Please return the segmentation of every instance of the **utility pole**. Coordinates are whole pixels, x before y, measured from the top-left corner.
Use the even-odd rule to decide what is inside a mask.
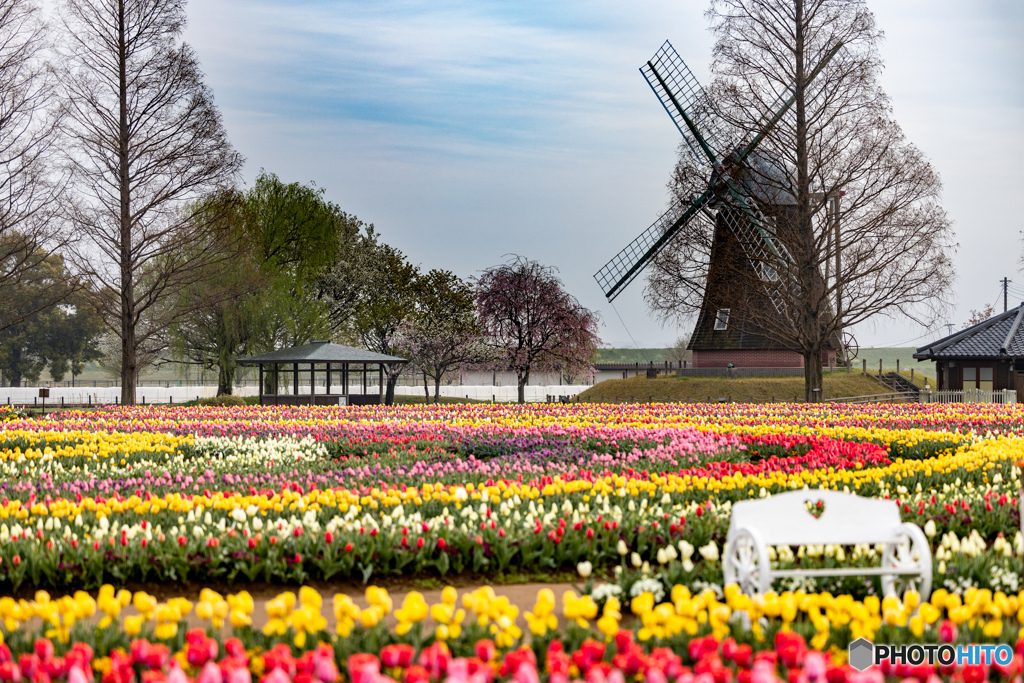
[[[841,197],[845,196],[845,191],[839,190],[834,190],[828,193],[819,192],[811,193],[811,198],[816,200],[823,201],[826,210],[825,229],[827,249],[834,244],[835,296],[836,332],[840,341],[839,353],[844,354],[842,360],[846,362],[845,354],[842,348],[843,331],[842,326],[842,283],[841,260],[840,223],[840,209]],[[825,266],[825,273],[826,287],[830,276],[830,262],[826,257]]]
[[[948,328],[947,329],[947,336],[952,335],[952,330],[954,326],[955,325],[951,323],[947,323],[943,325]]]
[[[1008,283],[1012,282],[1005,277],[1001,281],[1003,290],[1004,306],[1004,312],[1008,311]]]

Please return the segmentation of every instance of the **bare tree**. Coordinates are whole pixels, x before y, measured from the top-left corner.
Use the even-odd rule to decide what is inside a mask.
[[[6,305],[19,283],[53,253],[66,245],[67,233],[60,222],[54,219],[53,208],[63,189],[63,179],[53,171],[53,153],[58,131],[54,92],[55,81],[43,57],[48,45],[38,6],[30,0],[0,0],[0,299],[5,300],[0,318],[0,330],[20,323],[37,312],[59,303],[75,291],[65,282],[45,282],[29,306],[19,297],[18,305]]]
[[[690,361],[692,357],[692,353],[688,350],[690,339],[689,335],[682,335],[677,338],[673,346],[668,349],[668,357],[672,362],[676,363],[681,367],[683,362]]]
[[[879,315],[906,318],[927,326],[948,306],[954,272],[950,258],[955,249],[951,224],[940,202],[941,181],[923,154],[905,139],[878,80],[882,65],[877,49],[882,36],[864,0],[712,0],[708,15],[716,37],[710,94],[719,115],[747,139],[777,112],[782,101],[791,96],[792,106],[761,142],[757,158],[738,171],[764,223],[788,257],[752,264],[752,258],[715,258],[723,278],[749,303],[742,315],[780,346],[801,353],[805,363],[805,400],[822,399],[822,353],[844,330]],[[696,220],[656,260],[646,295],[649,306],[664,319],[691,319],[700,313],[713,250],[737,249],[717,238],[713,220]],[[683,152],[669,185],[677,198],[685,199],[706,184]],[[811,70],[831,48],[843,45],[839,53],[812,82]],[[842,192],[838,213],[828,208]]]
[[[992,304],[987,304],[979,310],[971,309],[968,321],[962,325],[963,329],[976,325],[990,318],[996,314],[996,310]]]
[[[122,404],[134,404],[139,352],[160,338],[176,316],[188,315],[188,308],[165,305],[182,290],[227,265],[223,250],[198,251],[192,247],[211,242],[219,220],[215,206],[199,199],[235,184],[243,161],[230,145],[192,48],[179,40],[186,22],[183,0],[66,0],[61,9],[65,37],[60,48],[60,77],[65,105],[66,163],[77,193],[67,205],[70,218],[83,239],[74,254],[77,262],[95,281],[101,294],[95,302],[111,332],[120,340]]]

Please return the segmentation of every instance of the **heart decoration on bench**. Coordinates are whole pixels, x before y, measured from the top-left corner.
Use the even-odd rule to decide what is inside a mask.
[[[805,506],[809,514],[816,519],[820,519],[825,510],[825,504],[823,500],[814,501],[809,499],[805,501]]]

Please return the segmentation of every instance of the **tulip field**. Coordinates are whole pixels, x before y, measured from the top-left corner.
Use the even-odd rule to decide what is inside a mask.
[[[905,679],[1018,680],[1024,671],[1022,556],[1018,460],[1024,459],[1024,408],[988,405],[588,404],[535,406],[490,405],[378,407],[138,407],[62,413],[39,419],[0,411],[0,591],[13,597],[0,598],[0,682],[141,683],[290,683],[489,683],[494,680],[678,683],[838,683]],[[934,558],[932,595],[883,596],[877,579],[860,576],[779,579],[767,595],[750,597],[723,583],[721,557],[733,502],[801,488],[827,488],[894,500],[904,519],[923,527]],[[888,643],[1006,643],[1018,652],[1009,664],[896,665],[857,671],[845,663],[847,644],[860,637]],[[880,564],[881,547],[825,545],[769,548],[769,560],[778,568],[867,567]],[[534,606],[522,610],[486,584],[506,576],[575,575],[579,589],[559,595],[540,589]],[[396,605],[381,583],[426,580],[483,586],[445,592],[433,605],[413,590]],[[162,602],[138,588],[147,582],[218,588]],[[367,584],[361,606],[344,593],[324,595],[304,584],[328,581]],[[281,595],[257,607],[247,587],[280,585]]]

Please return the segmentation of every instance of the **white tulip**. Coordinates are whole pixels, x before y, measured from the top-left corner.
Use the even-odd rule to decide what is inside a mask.
[[[716,562],[719,558],[719,551],[717,545],[713,540],[706,545],[700,548],[699,547],[699,552],[704,559],[710,562]]]
[[[588,561],[584,561],[577,564],[577,570],[580,576],[585,579],[589,578],[592,572],[593,568],[592,563]]]
[[[617,545],[617,551],[620,556],[625,556],[628,552],[628,548],[624,541],[620,539]]]
[[[635,552],[631,553],[631,562],[634,567],[637,568],[641,567],[642,563],[643,563],[639,554]]]

